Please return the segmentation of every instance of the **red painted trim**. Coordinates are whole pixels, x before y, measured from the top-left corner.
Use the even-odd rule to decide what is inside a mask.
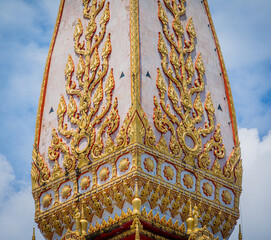
[[[40,94],[43,94],[42,99],[41,107],[40,108],[39,125],[39,129],[37,143],[37,148],[39,148],[40,139],[42,122],[44,109],[46,93],[47,89],[48,78],[50,69],[51,60],[55,44],[59,28],[62,17],[65,1],[66,0],[63,0],[60,4],[60,6],[56,24],[55,27],[55,31],[53,35],[50,46],[51,49],[49,49],[50,53],[47,58],[47,62],[46,66],[44,80],[42,81],[45,81],[44,84],[43,92]]]
[[[233,110],[231,106],[231,100],[230,102],[231,94],[230,96],[228,85],[226,79],[226,74],[223,67],[224,60],[222,59],[219,53],[219,50],[221,53],[221,51],[220,47],[215,39],[217,39],[217,38],[214,27],[212,23],[211,17],[210,13],[209,8],[207,5],[207,0],[204,0],[204,6],[207,13],[207,15],[211,29],[213,35],[216,48],[216,50],[220,64],[221,69],[222,71],[223,77],[226,93],[227,100],[229,109],[230,117],[232,126],[232,130],[234,143],[235,147],[236,145],[236,139],[235,132],[233,115],[232,114]]]

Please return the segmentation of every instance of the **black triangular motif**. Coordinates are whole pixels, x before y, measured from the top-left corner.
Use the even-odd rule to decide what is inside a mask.
[[[52,106],[49,112],[49,114],[53,112],[54,112],[53,108]]]
[[[122,71],[120,78],[125,77],[124,73]]]
[[[219,103],[218,107],[218,111],[219,110],[223,111]]]
[[[151,78],[149,71],[147,71],[146,76],[147,77]]]

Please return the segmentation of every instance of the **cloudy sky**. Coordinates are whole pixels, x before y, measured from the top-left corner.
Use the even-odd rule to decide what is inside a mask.
[[[31,239],[34,213],[34,206],[31,194],[30,172],[31,154],[34,135],[35,120],[40,88],[44,67],[57,13],[59,0],[0,0],[1,5],[0,12],[0,142],[0,239],[6,240],[23,239]],[[271,179],[269,172],[271,168],[271,56],[271,33],[270,29],[271,21],[271,1],[263,0],[209,0],[210,6],[229,75],[236,108],[244,169],[243,192],[241,199],[241,221],[243,228],[243,239],[249,240],[260,239],[268,239],[271,211],[270,205],[271,199],[270,185]],[[237,231],[231,236],[231,240],[237,240]],[[44,239],[37,232],[37,240]]]

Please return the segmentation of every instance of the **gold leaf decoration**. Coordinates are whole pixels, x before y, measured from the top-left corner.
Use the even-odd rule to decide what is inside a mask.
[[[66,185],[62,188],[61,195],[63,199],[68,199],[71,195],[72,189],[70,185]]]
[[[88,189],[90,185],[91,181],[89,176],[86,176],[82,178],[80,184],[81,189],[84,190]]]
[[[168,155],[180,158],[186,163],[195,167],[197,161],[197,166],[205,170],[209,170],[211,161],[210,156],[212,151],[216,158],[221,159],[225,157],[225,148],[222,142],[219,124],[214,126],[214,119],[215,109],[213,105],[210,93],[206,93],[206,98],[203,109],[203,103],[201,99],[202,94],[205,90],[204,79],[205,69],[201,54],[197,55],[194,64],[192,57],[195,50],[196,44],[195,40],[196,36],[196,30],[194,26],[193,19],[189,18],[186,27],[186,31],[188,38],[184,36],[184,30],[180,17],[185,14],[185,8],[184,1],[179,1],[178,7],[175,1],[162,0],[162,4],[160,0],[158,2],[158,17],[162,25],[162,32],[159,32],[158,48],[161,58],[161,68],[157,68],[157,74],[156,85],[159,92],[160,101],[154,96],[154,112],[153,119],[155,127],[162,135],[155,147],[160,151]],[[170,21],[167,15],[169,13],[173,17],[172,26],[173,33],[170,28]],[[164,136],[168,132],[171,134],[169,143]],[[204,138],[210,138],[203,147],[202,143]],[[204,118],[209,121],[203,122]],[[166,101],[170,102],[167,105]],[[169,47],[170,53],[168,51]]]
[[[222,192],[222,196],[221,194],[223,202],[227,205],[229,205],[232,201],[232,197],[229,191],[225,190]]]
[[[163,170],[165,178],[168,180],[173,180],[174,175],[174,171],[173,171],[172,167],[168,166],[165,166],[164,170]]]
[[[52,195],[51,194],[47,194],[43,197],[42,202],[42,204],[44,208],[47,208],[51,205],[52,201]]]
[[[194,181],[190,174],[185,174],[183,180],[185,186],[189,189],[191,189],[193,187],[194,183]]]
[[[108,167],[103,167],[100,172],[99,177],[101,181],[106,181],[108,179],[110,172]]]
[[[126,172],[129,168],[130,162],[128,158],[125,158],[121,160],[119,164],[120,173],[121,172]]]
[[[98,3],[88,1],[84,1],[84,17],[88,20],[88,24],[85,30],[79,17],[74,33],[74,47],[75,51],[80,57],[75,71],[74,60],[69,54],[65,69],[66,83],[66,95],[61,95],[57,111],[58,121],[58,129],[52,129],[52,143],[48,150],[49,160],[54,161],[59,160],[60,152],[64,154],[64,159],[63,166],[68,173],[77,167],[81,168],[97,158],[110,153],[116,147],[110,136],[118,129],[119,123],[119,117],[117,108],[118,103],[116,98],[113,102],[112,96],[115,85],[113,73],[113,69],[109,70],[109,57],[112,49],[111,45],[110,34],[106,34],[106,27],[110,17],[109,4],[103,0]],[[96,34],[97,28],[96,17],[102,12],[100,23],[100,32]],[[105,147],[102,140],[104,136],[109,140]],[[87,41],[80,41],[84,34]],[[74,70],[79,84],[74,79]],[[98,132],[97,130],[97,124],[101,124]],[[101,47],[102,47],[101,56],[98,51]],[[68,107],[66,103],[67,97],[69,100]],[[101,45],[104,40],[103,48]],[[68,119],[68,123],[64,122]]]
[[[211,186],[208,182],[204,182],[202,188],[204,194],[209,197],[212,196],[214,191],[212,185]]]
[[[155,165],[154,166],[154,161],[150,158],[145,158],[144,162],[143,162],[145,169],[149,172],[153,172]]]

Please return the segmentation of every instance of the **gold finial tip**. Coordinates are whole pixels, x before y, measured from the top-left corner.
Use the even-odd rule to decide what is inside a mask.
[[[36,240],[35,235],[35,227],[33,227],[33,231],[32,240]]]
[[[138,188],[138,182],[136,180],[135,187],[135,197],[139,197]]]
[[[241,228],[241,224],[239,224],[239,231],[238,240],[242,240],[242,233]]]
[[[138,184],[136,180],[135,189],[135,196],[132,202],[133,208],[133,213],[136,214],[140,214],[141,203],[141,199],[139,197],[138,188]]]
[[[192,214],[192,204],[191,199],[190,197],[189,202],[190,206],[188,218],[186,220],[187,230],[187,234],[191,234],[192,233],[194,229],[195,221]]]

